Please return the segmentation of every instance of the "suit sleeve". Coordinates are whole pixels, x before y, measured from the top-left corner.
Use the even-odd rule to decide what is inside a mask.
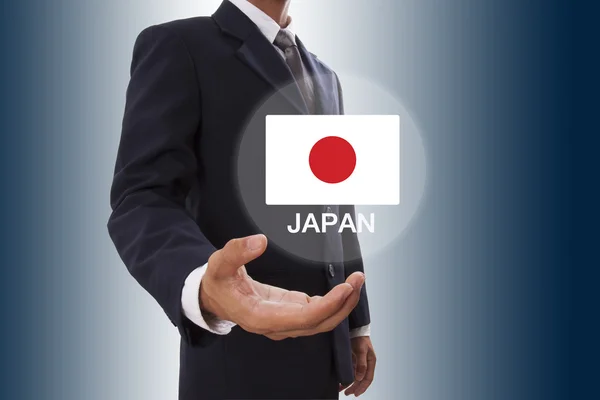
[[[346,277],[357,271],[364,272],[364,268],[360,246],[357,234],[345,229],[342,234],[342,240],[344,252],[344,260],[349,260],[344,263]],[[370,324],[370,316],[366,284],[365,284],[361,291],[359,302],[353,311],[349,314],[349,326],[350,330],[366,326]],[[343,94],[339,79],[336,74],[336,79],[338,90],[339,109],[340,115],[344,114]],[[340,215],[344,215],[349,212],[355,220],[355,206],[340,206]]]
[[[193,345],[201,345],[211,340],[211,333],[203,330],[186,319],[182,311],[181,296],[186,277],[195,269],[204,264],[215,249],[202,233],[192,216],[186,209],[186,199],[197,176],[197,161],[194,148],[195,137],[200,125],[200,96],[194,65],[183,41],[166,27],[155,26],[146,29],[140,34],[135,43],[121,136],[111,193],[112,213],[108,222],[108,230],[120,256],[131,274],[147,292],[151,294],[163,309],[173,324],[177,326],[184,340]]]
[[[346,278],[353,273],[359,271],[364,273],[364,268],[359,241],[357,234],[345,229],[342,234],[342,240],[344,252],[344,265]],[[370,324],[370,316],[368,300],[366,282],[362,288],[359,301],[357,305],[349,316],[349,328],[350,330],[366,326]],[[355,212],[354,206],[340,206],[340,214],[344,216],[346,212],[354,216]]]

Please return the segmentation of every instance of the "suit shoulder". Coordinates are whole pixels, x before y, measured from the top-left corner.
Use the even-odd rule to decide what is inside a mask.
[[[207,16],[200,17],[195,17],[170,21],[153,25],[143,29],[139,36],[142,36],[149,32],[162,31],[169,32],[177,36],[186,41],[195,37],[201,37],[218,32],[218,27],[212,18]]]
[[[156,25],[158,26],[166,28],[181,35],[182,37],[186,37],[190,35],[195,35],[199,32],[218,32],[218,27],[212,18],[208,16],[202,16],[200,17],[195,17],[175,20]]]

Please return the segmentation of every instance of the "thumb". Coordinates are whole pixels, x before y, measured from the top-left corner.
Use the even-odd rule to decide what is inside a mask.
[[[228,242],[222,249],[214,253],[209,261],[209,265],[214,265],[214,272],[216,276],[221,277],[231,276],[235,274],[240,267],[262,255],[266,249],[267,245],[267,239],[265,235],[261,234],[257,234],[243,238],[233,239]]]

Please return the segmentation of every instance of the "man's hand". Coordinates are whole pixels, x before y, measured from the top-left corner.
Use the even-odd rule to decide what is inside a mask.
[[[212,254],[208,261],[208,265],[200,287],[200,306],[203,311],[210,313],[223,320],[232,321],[248,332],[264,335],[274,340],[280,340],[291,337],[307,336],[332,330],[347,317],[359,301],[361,288],[364,282],[364,275],[359,272],[350,275],[345,283],[339,284],[323,297],[315,296],[311,297],[304,293],[286,290],[254,281],[247,273],[244,265],[262,255],[266,249],[267,239],[263,234],[229,241],[224,248]]]
[[[357,397],[361,395],[366,391],[373,381],[376,362],[376,356],[369,336],[351,338],[351,342],[353,357],[353,362],[355,370],[355,379],[351,386],[345,390],[344,394],[348,396],[353,394]],[[346,388],[341,386],[340,391],[344,390]]]

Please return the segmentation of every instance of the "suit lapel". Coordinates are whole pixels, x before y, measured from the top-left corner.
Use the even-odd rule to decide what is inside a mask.
[[[238,58],[281,93],[302,114],[308,114],[308,109],[299,89],[288,66],[272,44],[268,42],[264,36],[258,31],[247,38],[242,46],[238,49],[237,54]]]
[[[289,68],[272,44],[268,41],[252,21],[234,5],[228,1],[224,1],[212,17],[223,32],[239,39],[243,42],[236,52],[236,57],[251,69],[259,76],[277,90],[302,114],[308,114],[308,109],[297,85]]]

